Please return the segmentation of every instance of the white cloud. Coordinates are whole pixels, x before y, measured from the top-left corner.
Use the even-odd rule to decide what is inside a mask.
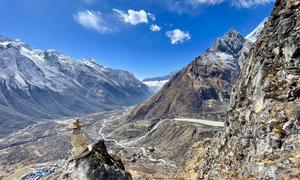
[[[150,30],[154,32],[157,32],[161,30],[161,27],[155,24],[153,24],[150,26]]]
[[[113,29],[109,28],[102,17],[101,13],[99,11],[95,12],[96,11],[85,10],[87,11],[80,11],[75,15],[74,16],[75,21],[84,27],[86,28],[95,30],[100,33],[105,33],[113,31],[111,30]]]
[[[243,8],[250,8],[257,5],[265,5],[271,3],[272,3],[276,0],[232,0],[232,4],[235,6]]]
[[[144,10],[136,11],[129,9],[127,14],[126,12],[117,9],[113,9],[117,14],[118,12],[119,17],[121,18],[123,22],[133,25],[137,25],[143,23],[148,23],[149,21],[149,19],[153,21],[155,20],[155,16],[153,14],[149,13],[148,13]]]
[[[182,43],[191,39],[191,37],[189,33],[189,32],[186,31],[186,32],[179,29],[175,29],[171,31],[167,31],[166,34],[166,36],[170,39],[171,43],[171,44],[175,44]]]

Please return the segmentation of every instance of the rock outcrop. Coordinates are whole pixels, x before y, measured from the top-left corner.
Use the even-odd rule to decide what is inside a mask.
[[[200,162],[199,171],[199,179],[299,179],[300,175],[300,139],[299,135],[300,131],[300,0],[277,0],[273,12],[254,47],[252,48],[244,66],[240,77],[233,91],[229,113],[225,123],[227,127],[220,133],[216,135],[210,146]]]
[[[107,148],[103,139],[99,141],[93,145],[91,151],[88,147],[88,139],[81,130],[80,121],[76,120],[73,124],[73,132],[71,136],[72,152],[72,156],[68,162],[62,173],[59,179],[72,180],[76,179],[81,180],[112,180],[117,179],[132,180],[131,175],[125,171],[125,168],[120,158],[118,157],[113,157],[109,155]]]
[[[107,149],[105,145],[103,140],[101,140],[95,144],[90,152],[86,155],[75,160],[71,160],[68,164],[60,179],[69,180],[113,180],[117,179],[124,180],[132,180],[131,175],[125,171],[125,167],[119,157],[113,157],[108,154]]]

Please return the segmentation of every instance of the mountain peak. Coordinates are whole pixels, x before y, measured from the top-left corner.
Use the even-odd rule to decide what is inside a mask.
[[[236,29],[232,28],[230,30],[225,33],[223,37],[224,39],[227,38],[243,38],[243,37],[240,32],[239,33]]]
[[[245,41],[244,37],[237,31],[233,29],[231,29],[227,33],[226,32],[222,38],[219,38],[215,41],[213,46],[211,50],[217,52],[222,52],[227,53],[233,55],[237,55],[242,48]]]

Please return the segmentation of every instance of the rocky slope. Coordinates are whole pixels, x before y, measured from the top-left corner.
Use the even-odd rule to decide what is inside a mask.
[[[45,50],[34,49],[19,40],[14,41],[6,38],[0,37],[0,107],[1,129],[0,137],[14,131],[15,129],[22,128],[36,120],[57,118],[61,117],[78,115],[117,108],[136,104],[148,97],[151,93],[149,88],[137,79],[129,72],[107,68],[90,59],[77,60],[54,50]],[[18,122],[22,121],[23,125]]]
[[[128,119],[133,120],[159,118],[163,116],[198,116],[206,118],[220,120],[224,119],[229,102],[231,90],[239,75],[240,71],[239,58],[242,53],[245,57],[248,49],[243,46],[247,44],[247,48],[253,42],[246,39],[238,32],[234,30],[229,30],[222,38],[218,38],[214,43],[213,46],[206,51],[203,56],[197,58],[190,64],[175,75],[173,77],[158,93],[137,107],[129,114]],[[259,32],[258,32],[250,36],[252,41]]]
[[[225,123],[227,126],[223,132],[217,135],[208,149],[204,156],[200,161],[199,174],[199,179],[299,179],[300,175],[300,141],[299,137],[300,107],[300,0],[277,0],[273,12],[254,47],[252,48],[244,66],[240,77],[233,91],[229,114]]]

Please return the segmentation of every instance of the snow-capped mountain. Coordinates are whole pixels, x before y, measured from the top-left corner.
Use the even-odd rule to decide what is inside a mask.
[[[258,36],[260,35],[262,30],[263,30],[264,27],[266,22],[268,21],[268,17],[266,17],[254,30],[245,37],[246,39],[247,40],[254,44],[257,40]]]
[[[164,85],[165,84],[179,71],[174,71],[169,74],[164,76],[155,77],[147,78],[143,79],[142,82],[152,89],[153,92],[158,92]]]
[[[251,48],[255,42],[256,42],[264,27],[266,22],[268,21],[268,17],[266,17],[254,30],[245,37],[246,40],[241,51],[241,53],[238,62],[241,69],[243,65]]]
[[[151,89],[138,80],[130,73],[126,71],[107,68],[99,64],[95,60],[89,59],[78,60],[54,50],[45,50],[34,49],[19,40],[11,40],[1,37],[0,40],[0,106],[9,109],[12,113],[8,115],[7,113],[0,114],[0,119],[10,119],[15,114],[19,114],[35,119],[45,119],[76,115],[112,109],[119,107],[133,105],[138,103],[151,95]],[[6,120],[2,120],[2,124]]]
[[[260,33],[262,24],[262,22],[257,29],[248,36],[249,40],[245,38],[238,32],[234,30],[230,30],[222,37],[217,39],[213,44],[202,56],[198,57],[191,63],[174,76],[158,93],[134,109],[128,116],[128,120],[153,119],[153,118],[185,116],[190,117],[196,116],[216,120],[224,120],[229,102],[232,88],[239,76],[242,66],[242,64],[249,51],[249,50]]]

